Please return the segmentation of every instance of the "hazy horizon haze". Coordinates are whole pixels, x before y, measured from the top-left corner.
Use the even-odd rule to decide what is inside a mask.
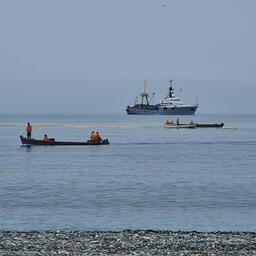
[[[0,52],[0,112],[44,112],[125,113],[125,107],[139,94],[143,87],[144,80],[148,80],[148,90],[156,92],[155,103],[166,95],[168,87],[168,80],[173,78],[176,95],[182,87],[184,103],[194,103],[197,97],[199,104],[198,113],[242,113],[255,114],[254,100],[256,91],[255,85],[256,39],[254,31],[256,1],[229,0],[223,1],[197,0],[191,1],[185,0],[163,1],[153,0],[129,1],[109,0],[87,1],[77,0],[72,2],[64,0],[38,2],[30,0],[20,1],[15,0],[0,2],[0,29],[1,33]]]

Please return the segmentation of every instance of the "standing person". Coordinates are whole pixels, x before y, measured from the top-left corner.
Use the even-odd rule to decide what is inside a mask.
[[[26,129],[27,133],[27,138],[31,138],[32,128],[31,124],[28,122],[27,125]]]
[[[179,122],[179,118],[177,118],[176,123],[177,125],[181,124]]]

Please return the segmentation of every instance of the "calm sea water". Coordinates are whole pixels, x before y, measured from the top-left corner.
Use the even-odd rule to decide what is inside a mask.
[[[161,126],[167,117],[163,116],[92,115],[65,114],[37,115],[0,114],[0,230],[46,230],[50,229],[83,230],[157,229],[188,230],[210,231],[217,230],[233,230],[256,231],[256,116],[199,115],[192,117],[197,122],[225,122],[224,129],[166,129]],[[23,133],[28,120],[33,124],[33,137],[40,138],[46,133],[59,140],[86,140],[92,130],[99,130],[103,137],[108,137],[111,143],[109,146],[69,147],[21,146],[19,135]],[[191,117],[180,117],[181,122],[190,121]]]

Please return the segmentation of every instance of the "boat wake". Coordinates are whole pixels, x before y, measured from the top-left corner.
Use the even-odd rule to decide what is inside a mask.
[[[164,127],[161,125],[137,125],[109,124],[64,124],[35,124],[34,123],[33,128],[51,128],[76,129],[80,129],[99,128],[110,128],[125,129],[144,128],[157,128]],[[19,128],[24,129],[24,124],[0,124],[0,128]]]

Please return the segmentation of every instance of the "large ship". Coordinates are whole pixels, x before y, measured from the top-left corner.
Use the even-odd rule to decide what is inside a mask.
[[[140,95],[140,100],[138,103],[138,97],[136,98],[135,103],[133,106],[128,105],[126,109],[127,114],[140,115],[151,115],[155,114],[160,115],[194,115],[194,114],[198,107],[198,103],[191,105],[184,104],[181,99],[175,96],[173,91],[174,91],[172,84],[173,80],[170,80],[170,82],[168,94],[164,99],[160,101],[160,104],[151,104],[152,99],[155,93],[153,93],[151,97],[150,94],[146,92],[146,82],[145,80],[144,90]]]

